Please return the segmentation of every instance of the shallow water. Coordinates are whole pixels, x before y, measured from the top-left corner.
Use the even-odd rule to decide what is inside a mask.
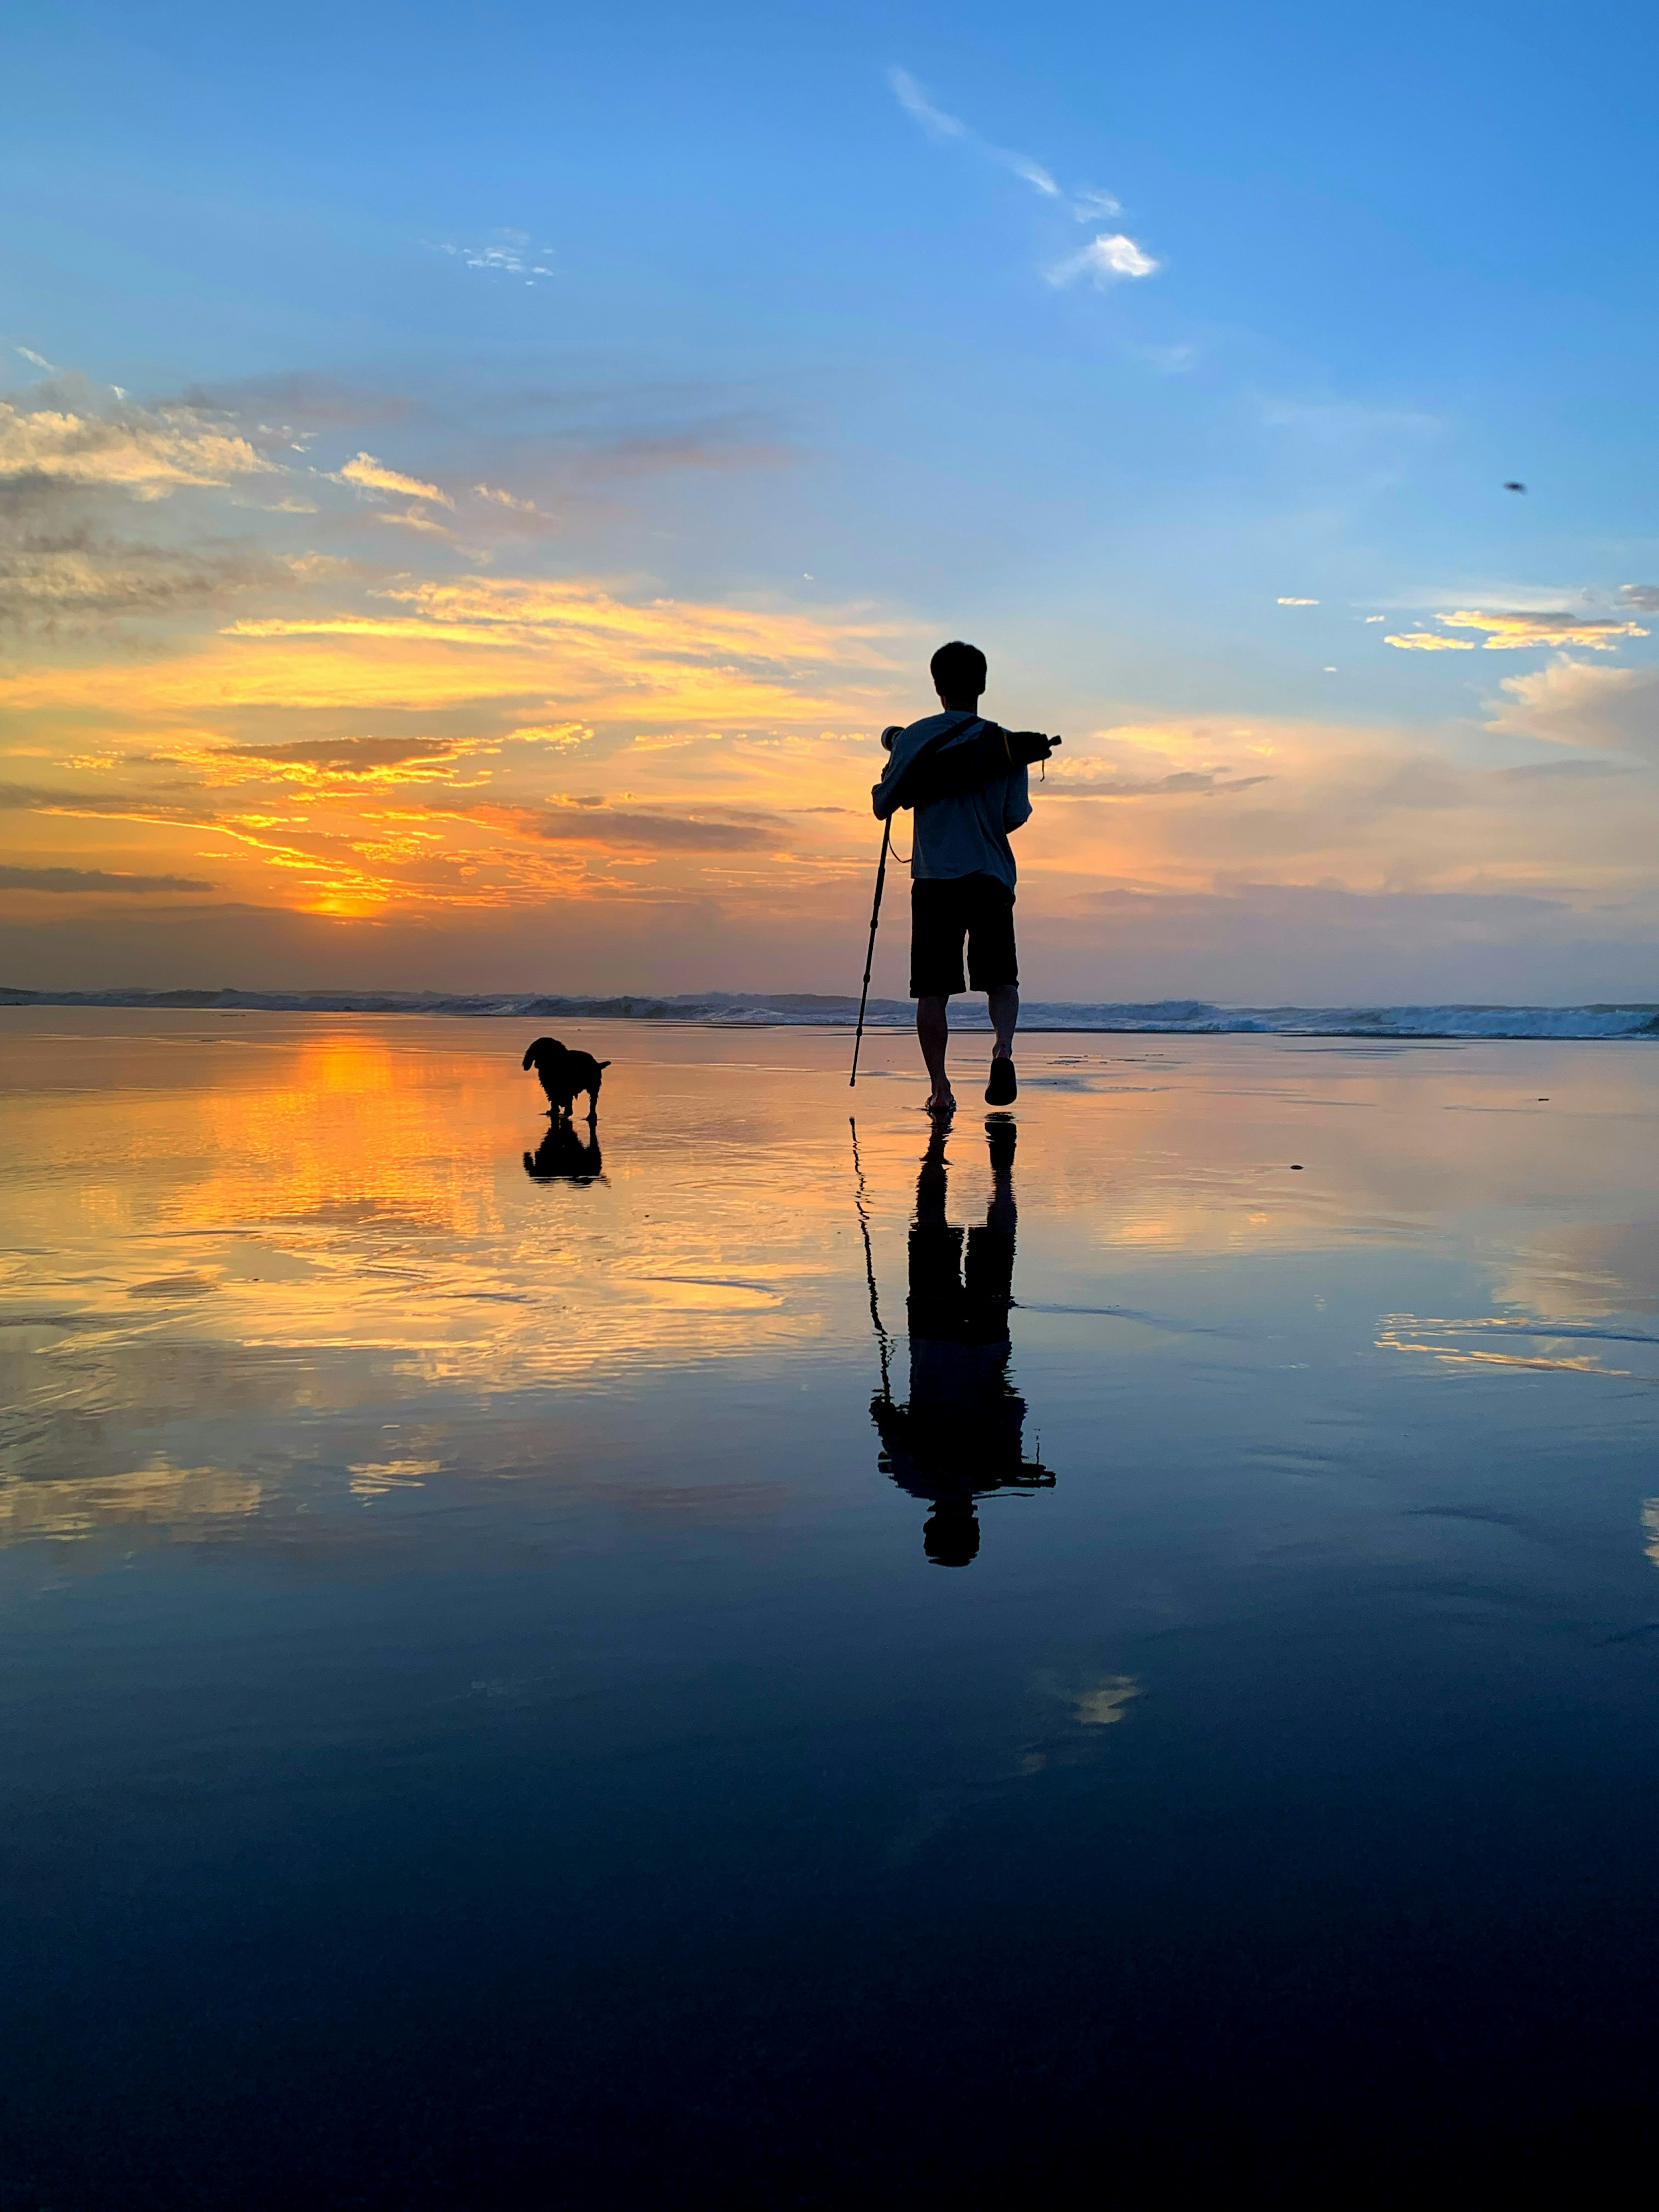
[[[1264,2175],[1289,2195],[1455,2162],[1591,2172],[1651,2134],[1659,1787],[1659,1052],[1651,1046],[1048,1036],[1028,1041],[1015,1113],[989,1124],[959,1057],[963,1111],[931,1157],[908,1041],[878,1036],[849,1100],[845,1035],[591,1025],[566,1039],[611,1058],[595,1148],[546,1136],[519,1021],[90,1012],[4,1012],[0,1441],[3,2203],[21,2206],[883,2202],[1035,2190],[1107,2202]]]

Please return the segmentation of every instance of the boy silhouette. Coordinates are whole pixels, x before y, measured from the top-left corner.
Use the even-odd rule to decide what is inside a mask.
[[[1019,1005],[1013,915],[1017,869],[1008,837],[1030,817],[1027,763],[1045,758],[1060,740],[1030,732],[1007,732],[978,715],[988,669],[982,652],[965,641],[951,641],[933,653],[930,669],[943,712],[883,734],[891,761],[872,794],[873,813],[885,822],[899,808],[914,807],[910,994],[917,1001],[917,1034],[930,1082],[927,1112],[948,1115],[956,1105],[946,1072],[948,998],[968,988],[986,993],[994,1041],[985,1101],[993,1107],[1011,1104],[1018,1091],[1012,1049]]]

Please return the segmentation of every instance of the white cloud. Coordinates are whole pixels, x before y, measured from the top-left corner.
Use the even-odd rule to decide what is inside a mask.
[[[1280,596],[1277,600],[1277,604],[1283,606],[1314,606],[1321,604],[1317,599],[1311,598]]]
[[[394,471],[366,452],[361,452],[331,476],[333,480],[368,492],[381,492],[422,499],[453,508],[455,501],[435,486]]]
[[[1472,651],[1475,649],[1472,641],[1449,637],[1437,632],[1415,631],[1386,635],[1383,642],[1401,649],[1432,652],[1447,650]]]
[[[21,357],[50,374],[54,374],[58,373],[54,366],[39,353],[26,346],[16,344],[14,349]]]
[[[1125,234],[1100,234],[1079,252],[1046,272],[1048,283],[1060,289],[1085,273],[1099,286],[1124,278],[1141,278],[1155,273],[1161,264]]]
[[[1492,728],[1573,746],[1631,753],[1659,761],[1659,671],[1614,668],[1563,658],[1538,671],[1503,678],[1500,688],[1504,696],[1490,722]]]
[[[1659,586],[1628,584],[1620,587],[1620,596],[1626,604],[1645,611],[1659,612]]]

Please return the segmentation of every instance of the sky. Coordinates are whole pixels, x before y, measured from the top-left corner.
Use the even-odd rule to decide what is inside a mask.
[[[19,987],[856,991],[879,831],[868,810],[882,726],[929,712],[928,654],[961,635],[988,654],[988,714],[1065,737],[1018,840],[1023,982],[1035,997],[1291,1003],[1659,1000],[1659,318],[1652,248],[1654,20],[1630,9],[1169,5],[1148,15],[1064,4],[575,9],[294,6],[274,21],[199,5],[25,5],[0,33],[8,108],[0,185],[0,981]],[[875,988],[904,990],[902,884],[882,933]]]

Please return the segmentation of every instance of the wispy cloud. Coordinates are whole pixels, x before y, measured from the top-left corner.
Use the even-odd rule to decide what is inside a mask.
[[[147,544],[103,540],[84,529],[56,535],[23,531],[15,535],[0,521],[0,626],[50,634],[79,634],[118,617],[163,616],[219,605],[234,594],[281,582],[280,565],[257,552],[222,547],[186,550]]]
[[[155,759],[191,768],[209,786],[230,786],[270,779],[306,787],[338,784],[352,788],[371,782],[407,783],[452,780],[458,763],[479,754],[499,754],[500,741],[451,738],[339,736],[319,738],[203,746],[184,743],[156,754]]]
[[[1185,374],[1196,367],[1200,357],[1199,346],[1184,342],[1168,344],[1145,344],[1125,346],[1125,353],[1146,362],[1161,374],[1171,376]]]
[[[555,750],[569,750],[591,741],[596,733],[592,728],[580,723],[522,726],[509,731],[504,743],[532,744]]]
[[[468,818],[544,842],[600,847],[617,850],[695,853],[762,851],[779,843],[781,833],[762,817],[745,822],[699,820],[681,816],[613,810],[601,804],[573,803],[549,809],[484,804],[461,811]]]
[[[183,406],[149,410],[130,404],[112,391],[104,394],[75,379],[35,387],[27,405],[0,400],[0,480],[41,477],[75,485],[114,487],[140,500],[162,499],[181,487],[224,487],[239,477],[276,472],[276,468],[248,440],[195,409]]]
[[[1437,434],[1443,427],[1438,418],[1421,410],[1348,401],[1274,399],[1261,402],[1261,420],[1268,427],[1297,434],[1314,445],[1346,452],[1364,451],[1381,444],[1386,447]]]
[[[455,501],[436,486],[394,470],[366,452],[360,452],[331,476],[333,480],[367,492],[379,492],[418,498],[453,508]]]
[[[1018,178],[1047,200],[1065,210],[1079,222],[1095,222],[1122,212],[1115,196],[1092,185],[1065,189],[1045,166],[1029,155],[1002,147],[983,137],[960,118],[939,107],[905,70],[895,66],[888,73],[888,82],[897,101],[936,143],[959,143]],[[1099,284],[1153,274],[1161,264],[1124,233],[1097,235],[1087,246],[1047,272],[1048,283],[1061,287],[1086,274]]]
[[[0,866],[0,890],[59,893],[143,894],[210,891],[216,887],[211,881],[184,876],[128,874],[65,866]]]
[[[404,510],[381,510],[374,514],[374,520],[380,524],[405,528],[419,532],[447,538],[453,534],[444,525],[415,508]]]
[[[1171,797],[1194,794],[1209,796],[1246,790],[1273,779],[1266,775],[1232,776],[1215,770],[1182,770],[1145,781],[1120,776],[1051,777],[1044,787],[1046,797],[1066,799],[1109,799]]]
[[[1486,650],[1510,650],[1572,645],[1600,651],[1613,650],[1621,636],[1647,636],[1648,631],[1637,623],[1612,617],[1588,617],[1569,611],[1499,611],[1463,610],[1436,617],[1444,627],[1486,633],[1482,643]],[[1386,636],[1386,644],[1407,650],[1474,650],[1474,641],[1421,630]]]
[[[490,233],[483,244],[433,241],[431,249],[460,260],[465,266],[489,274],[516,278],[530,285],[555,273],[544,257],[550,257],[553,249],[532,243],[532,234],[515,228],[500,228]]]
[[[481,483],[472,486],[475,496],[516,513],[535,514],[540,512],[533,500],[516,495],[503,489]]]
[[[1317,599],[1306,597],[1280,596],[1277,600],[1277,604],[1282,606],[1314,606],[1320,604]]]
[[[1620,587],[1620,598],[1627,605],[1645,611],[1659,612],[1659,586],[1650,585],[1628,584]]]
[[[0,782],[0,811],[198,825],[212,820],[201,808],[138,793],[95,792]]]

